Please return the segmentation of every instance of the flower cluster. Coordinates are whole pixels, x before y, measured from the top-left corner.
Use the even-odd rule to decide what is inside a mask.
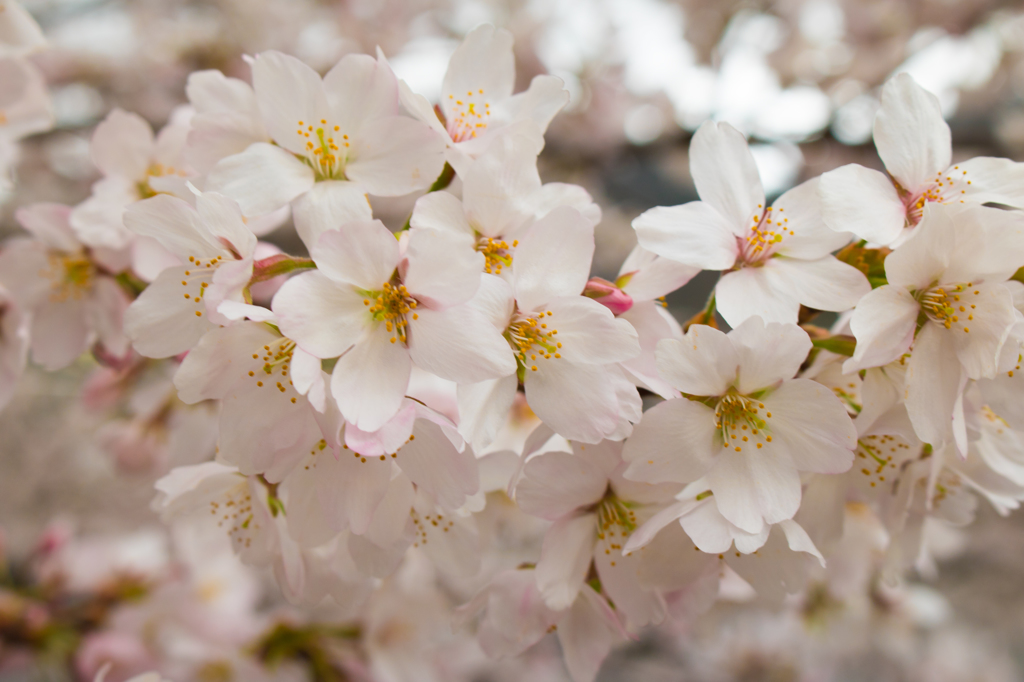
[[[187,106],[157,135],[141,117],[116,109],[95,129],[90,151],[102,178],[78,207],[35,203],[16,212],[28,235],[7,242],[0,253],[0,403],[9,399],[27,358],[51,371],[66,367],[88,350],[104,367],[95,389],[148,396],[129,425],[107,436],[127,460],[208,428],[187,417],[216,405],[216,458],[175,467],[158,482],[154,507],[168,523],[217,527],[244,564],[270,567],[289,602],[312,607],[327,599],[355,620],[383,592],[400,590],[400,573],[425,562],[462,602],[455,616],[490,657],[514,656],[555,631],[573,680],[590,682],[613,645],[667,619],[690,619],[737,582],[774,601],[828,580],[827,559],[860,540],[844,531],[851,513],[875,517],[886,539],[861,560],[886,576],[929,565],[927,525],[969,523],[979,494],[1004,512],[1024,499],[1021,345],[1024,340],[1024,165],[999,158],[951,162],[950,135],[935,98],[904,74],[885,84],[873,136],[886,173],[850,164],[798,185],[769,204],[744,136],[727,123],[707,121],[692,138],[689,160],[700,201],[650,209],[633,222],[639,243],[613,282],[590,276],[600,209],[581,186],[542,182],[536,166],[546,127],[569,99],[558,78],[542,75],[516,95],[511,33],[485,25],[471,31],[452,57],[435,105],[398,80],[383,55],[348,54],[323,76],[294,57],[268,50],[251,59],[251,83],[203,70],[189,77]],[[0,73],[0,104],[0,145],[37,129],[48,115],[32,70],[19,54],[39,41],[20,9],[8,2],[0,22]],[[682,325],[663,301],[703,269],[722,272],[705,311]],[[374,202],[416,193],[407,223],[395,232],[374,216]],[[290,222],[309,257],[288,255],[260,238]],[[811,324],[823,311],[841,314],[831,331]]]

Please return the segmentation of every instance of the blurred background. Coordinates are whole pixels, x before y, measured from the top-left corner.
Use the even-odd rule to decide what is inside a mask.
[[[47,78],[57,119],[53,130],[22,140],[7,183],[0,179],[0,240],[19,232],[12,215],[19,206],[41,201],[75,204],[85,199],[98,175],[89,158],[90,131],[114,106],[138,113],[159,129],[185,101],[184,86],[189,72],[213,68],[248,81],[245,56],[272,48],[296,55],[323,72],[348,52],[373,52],[378,45],[412,89],[436,100],[449,56],[465,33],[483,21],[507,28],[515,35],[518,92],[539,72],[563,78],[572,100],[548,131],[540,176],[584,185],[603,209],[594,274],[612,279],[635,241],[629,221],[651,206],[680,204],[697,198],[689,175],[687,149],[690,134],[708,117],[728,121],[748,135],[769,196],[850,161],[881,169],[870,136],[880,85],[895,72],[905,71],[938,96],[953,132],[953,161],[986,154],[1024,160],[1024,7],[1011,0],[782,0],[774,2],[719,0],[212,0],[22,0],[50,38],[50,48],[30,58]],[[922,580],[909,597],[914,617],[905,621],[871,619],[857,628],[814,628],[814,618],[718,607],[691,629],[645,640],[613,654],[599,680],[1024,680],[1024,519],[1000,519],[985,506],[969,532],[945,537],[938,576]],[[115,460],[96,434],[102,421],[79,397],[94,366],[86,362],[55,376],[29,371],[16,401],[0,415],[0,549],[7,556],[25,556],[48,534],[105,537],[132,532],[157,533],[156,545],[131,550],[142,563],[167,542],[148,506],[160,465],[131,467]],[[668,300],[680,321],[700,310],[715,278],[707,272]],[[389,226],[404,223],[415,197],[375,201],[374,207]],[[4,673],[5,646],[0,640],[0,680],[69,679],[62,672]],[[302,245],[283,228],[269,238],[295,254]]]

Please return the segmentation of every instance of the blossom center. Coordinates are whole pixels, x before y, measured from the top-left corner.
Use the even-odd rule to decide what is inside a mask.
[[[238,483],[225,491],[216,499],[210,500],[210,514],[216,518],[218,527],[223,527],[227,526],[229,535],[236,551],[247,549],[251,546],[252,539],[259,530],[260,526],[253,513],[251,494],[246,479],[240,476]]]
[[[363,302],[375,321],[384,321],[387,332],[395,334],[390,339],[391,343],[401,342],[406,344],[408,340],[407,332],[408,318],[418,319],[418,314],[414,312],[419,303],[408,292],[405,285],[385,282],[379,292],[369,292]]]
[[[866,479],[871,489],[886,481],[886,470],[896,470],[898,464],[910,454],[910,447],[903,439],[896,436],[886,434],[880,435],[870,434],[858,440],[856,452],[856,457],[861,460],[861,467],[859,471]]]
[[[926,290],[918,299],[922,310],[927,319],[949,329],[958,324],[966,334],[970,331],[968,323],[974,320],[973,313],[978,305],[972,301],[980,294],[980,290],[973,288],[973,282],[943,285]]]
[[[504,336],[513,350],[518,364],[522,368],[528,368],[536,372],[538,368],[535,362],[539,356],[545,359],[559,359],[562,355],[558,352],[563,345],[554,338],[559,332],[548,324],[548,319],[554,314],[550,311],[525,314],[519,313],[506,330]]]
[[[484,91],[482,88],[475,91],[469,90],[464,97],[449,94],[449,111],[451,115],[446,126],[448,132],[455,143],[475,138],[487,128],[487,119],[491,116],[490,105],[484,98]]]
[[[769,207],[761,213],[752,216],[752,223],[744,236],[738,238],[740,258],[746,265],[759,265],[773,255],[784,238],[795,233],[788,225],[788,219],[783,216],[784,208]]]
[[[511,247],[505,240],[479,236],[474,249],[485,256],[485,273],[499,275],[504,267],[511,267],[512,261],[511,248],[518,246],[518,240],[513,240]]]
[[[326,119],[321,119],[318,126],[299,120],[296,134],[305,142],[305,155],[299,157],[313,169],[318,180],[344,179],[345,175],[344,171],[350,147],[349,135],[340,133],[340,125],[329,125]]]
[[[715,410],[715,427],[725,448],[732,447],[735,452],[741,452],[745,446],[753,445],[759,450],[767,443],[772,442],[772,436],[768,433],[770,420],[773,414],[765,408],[764,403],[739,394],[727,394],[720,399]]]
[[[932,182],[916,193],[909,192],[896,183],[897,190],[906,208],[906,227],[916,226],[922,218],[925,205],[930,202],[941,203],[952,203],[957,200],[962,204],[966,189],[973,183],[967,178],[968,172],[955,166],[944,174],[939,172]]]
[[[59,255],[50,253],[49,258],[49,267],[41,274],[51,281],[51,288],[50,299],[54,302],[62,302],[68,300],[80,300],[91,289],[96,270],[95,266],[87,258],[80,254],[68,255]]]
[[[597,535],[599,543],[603,545],[604,553],[610,555],[621,552],[627,538],[636,530],[638,523],[634,512],[628,504],[609,491],[597,506]],[[616,562],[613,558],[610,563],[614,567]]]

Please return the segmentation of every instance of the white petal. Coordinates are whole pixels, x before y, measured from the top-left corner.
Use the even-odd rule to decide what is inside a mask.
[[[725,274],[715,287],[715,299],[717,310],[731,327],[737,327],[752,316],[760,316],[765,322],[786,323],[797,323],[800,302],[790,297],[789,293],[780,289],[778,285],[782,279],[778,272],[779,266],[775,258],[769,260],[761,267],[748,267]]]
[[[958,321],[946,332],[952,337],[957,356],[969,379],[991,378],[996,375],[1000,352],[1008,338],[1019,314],[1015,310],[1009,289],[1003,284],[985,283],[970,287],[961,294],[962,302],[972,306],[959,305],[954,301],[952,305],[965,310],[957,310]]]
[[[728,123],[707,121],[695,133],[690,145],[690,167],[697,191],[702,201],[710,205],[725,219],[725,223],[737,234],[755,217],[759,219],[764,210],[766,202],[758,171],[743,135]]]
[[[477,292],[484,264],[484,255],[474,250],[465,248],[465,241],[447,231],[429,230],[417,230],[410,233],[405,254],[406,260],[403,264],[402,280],[411,294],[418,300],[436,310],[466,302]]]
[[[888,81],[882,89],[881,102],[874,124],[874,141],[886,169],[906,190],[912,191],[931,180],[950,165],[951,153],[951,135],[949,127],[943,119],[938,99],[915,82],[909,74],[900,73]]]
[[[415,439],[405,444],[397,453],[397,463],[414,484],[437,499],[438,504],[447,510],[456,510],[465,503],[467,496],[476,493],[479,487],[479,473],[476,459],[469,449],[458,450],[439,425],[423,418],[416,422],[414,429]]]
[[[497,102],[508,98],[512,93],[514,83],[515,65],[512,49],[513,35],[504,29],[497,29],[489,24],[483,24],[468,33],[463,41],[452,55],[442,86],[441,106],[447,119],[451,121],[458,99],[474,93],[485,102]],[[484,109],[482,101],[479,106]]]
[[[467,221],[462,201],[449,192],[443,191],[427,193],[417,200],[410,221],[410,226],[414,229],[431,229],[452,232],[463,236],[468,246],[472,247],[475,243],[474,230]]]
[[[734,265],[738,252],[737,240],[732,227],[722,215],[707,202],[691,202],[686,204],[672,207],[656,207],[644,212],[632,222],[640,244],[646,249],[658,255],[692,267],[713,270],[727,270]]]
[[[205,305],[200,301],[187,301],[183,299],[183,292],[195,294],[202,281],[211,281],[207,270],[200,276],[185,276],[186,266],[165,269],[129,307],[124,316],[125,333],[131,338],[135,350],[146,357],[162,358],[179,354],[192,348],[206,332],[213,327],[205,311]],[[190,286],[182,286],[182,281],[189,282]]]
[[[883,366],[897,359],[908,351],[913,340],[920,305],[904,287],[887,285],[876,289],[860,300],[850,322],[850,328],[857,340],[853,357],[844,364],[844,372],[852,372],[860,369]]]
[[[957,232],[953,219],[952,211],[940,205],[928,204],[925,208],[923,217],[917,228],[906,241],[886,257],[884,265],[888,284],[906,287],[912,290],[923,289],[936,282],[950,263],[955,249]]]
[[[595,552],[594,563],[603,593],[615,604],[616,611],[624,617],[627,625],[632,631],[648,625],[660,623],[666,616],[666,602],[658,591],[645,589],[638,578],[644,557],[623,555],[616,544],[614,548],[605,546],[607,542],[600,542]]]
[[[765,454],[769,456],[777,450],[784,450],[788,458],[799,470],[831,474],[841,473],[848,470],[853,460],[853,451],[857,444],[857,433],[843,404],[828,387],[807,379],[795,379],[783,383],[780,387],[763,398],[769,418],[766,430],[773,435],[773,441],[766,446]]]
[[[493,141],[485,152],[461,176],[463,180],[463,198],[466,216],[478,232],[485,237],[497,237],[509,235],[534,216],[535,196],[541,189],[541,181],[537,169],[537,156],[543,144],[543,140],[538,133],[532,138],[506,134]],[[551,209],[537,213],[541,217]]]
[[[312,252],[324,231],[341,230],[344,225],[352,222],[365,223],[373,220],[372,211],[364,190],[355,183],[340,181],[324,181],[315,183],[312,189],[305,193],[294,202],[293,213],[296,230],[308,250]]]
[[[328,106],[321,78],[314,70],[296,58],[274,51],[267,51],[257,55],[252,66],[253,85],[264,123],[271,137],[284,149],[297,154],[305,153],[307,138],[298,133],[300,120],[306,126],[315,125],[328,114]]]
[[[785,192],[772,204],[772,218],[779,227],[783,228],[783,239],[774,252],[788,257],[806,259],[818,259],[846,245],[852,237],[849,233],[837,232],[827,227],[821,213],[821,202],[818,189],[819,178],[813,178]]]
[[[387,63],[363,54],[347,54],[324,76],[323,85],[330,111],[330,123],[340,127],[339,133],[355,136],[370,121],[396,115],[399,107],[397,80]]]
[[[280,338],[265,324],[244,322],[226,327],[215,328],[205,335],[184,359],[175,374],[174,381],[178,394],[178,398],[187,404],[194,404],[203,400],[223,398],[234,385],[246,379],[247,362],[254,350],[262,350],[263,346]],[[253,362],[258,365],[263,364],[258,359]]]
[[[736,381],[739,358],[735,348],[725,333],[705,325],[692,325],[682,341],[667,339],[659,342],[656,352],[658,371],[672,386],[685,393],[700,396],[720,396]]]
[[[183,261],[187,260],[190,256],[200,259],[226,255],[227,251],[223,246],[216,242],[208,229],[202,224],[198,212],[185,201],[168,195],[158,195],[131,205],[124,214],[124,222],[127,228],[136,234],[152,237]]]
[[[602,597],[598,596],[589,586],[584,586],[580,593],[581,597],[574,602],[569,612],[558,624],[558,636],[565,662],[573,682],[594,682],[601,664],[608,654],[613,643],[626,636],[614,613]]]
[[[537,584],[548,607],[557,610],[566,609],[572,604],[584,583],[593,556],[594,546],[597,540],[597,517],[593,514],[582,514],[563,519],[555,523],[546,533],[536,569]]]
[[[570,362],[581,364],[604,364],[623,361],[636,357],[640,352],[636,331],[626,322],[618,319],[604,306],[588,298],[577,296],[560,298],[549,301],[546,307],[550,314],[544,318],[547,328],[557,332],[557,338],[553,339],[561,344],[560,355]]]
[[[528,120],[537,125],[540,132],[544,133],[552,120],[569,102],[570,96],[561,78],[545,74],[541,74],[534,77],[527,90],[514,95],[495,108],[508,121]]]
[[[371,120],[364,125],[357,138],[353,140],[350,160],[345,167],[345,174],[347,178],[361,185],[368,193],[380,196],[397,196],[428,187],[434,182],[443,169],[445,142],[442,136],[428,126],[409,118],[395,116],[387,118]]]
[[[0,18],[0,56],[18,56],[32,52],[46,45],[46,39],[40,27],[29,13],[16,2],[7,2]]]
[[[637,245],[621,268],[616,283],[637,303],[650,301],[666,295],[680,288],[690,281],[701,269],[686,265],[667,258],[659,257]],[[641,252],[647,256],[633,257]]]
[[[396,238],[379,220],[369,222],[347,223],[342,229],[323,232],[311,252],[311,256],[321,272],[336,282],[348,284],[369,291],[379,291],[384,283],[390,282],[399,259],[399,247]]]
[[[749,533],[759,533],[765,523],[773,523],[793,517],[799,507],[801,496],[800,477],[792,464],[748,447],[742,452],[735,452],[732,447],[720,449],[714,466],[707,475],[707,481],[719,511],[729,522]]]
[[[494,327],[504,332],[515,310],[515,301],[510,284],[500,277],[488,274],[482,274],[479,289],[474,297],[468,304],[483,314]]]
[[[400,343],[390,343],[391,334],[386,331],[383,324],[378,323],[376,328],[370,329],[364,338],[338,360],[332,375],[331,389],[345,418],[365,431],[375,431],[384,425],[399,409],[408,386],[411,364],[406,348]]]
[[[823,568],[825,565],[825,560],[805,530],[797,522],[790,520],[785,520],[778,524],[784,533],[790,549],[795,552],[802,552],[810,554],[816,557]]]
[[[499,331],[494,327],[478,312],[468,305],[461,305],[442,311],[436,311],[425,308],[418,309],[416,319],[410,319],[408,329],[409,353],[416,365],[442,378],[461,383],[471,383],[508,376],[515,373],[516,367],[513,353]]]
[[[72,253],[76,252],[80,249],[81,245],[69,223],[69,219],[72,209],[65,205],[53,203],[37,203],[18,209],[15,214],[18,223],[25,229],[51,249]]]
[[[588,443],[596,443],[614,432],[618,424],[620,408],[617,395],[609,380],[609,371],[598,365],[575,365],[562,359],[545,360],[538,358],[537,372],[527,369],[524,380],[527,402],[536,415],[563,437]]]
[[[570,453],[554,451],[534,456],[525,464],[522,477],[515,487],[515,498],[520,508],[526,513],[553,521],[569,515],[578,508],[584,508],[599,502],[604,495],[608,486],[608,479],[604,472],[586,459]]]
[[[660,510],[635,531],[630,536],[623,549],[623,553],[627,554],[648,546],[662,529],[686,515],[701,503],[694,499],[685,499],[674,503]]]
[[[147,122],[140,116],[116,108],[96,127],[90,146],[91,155],[94,163],[103,174],[108,176],[117,175],[136,181],[143,180],[146,176],[154,150],[154,139],[152,130]]]
[[[560,207],[535,223],[521,240],[513,259],[513,275],[516,298],[522,310],[533,310],[557,297],[579,295],[585,287],[594,251],[593,227],[577,210],[567,207]]]
[[[942,278],[942,282],[989,281],[1003,281],[1012,277],[1024,260],[1024,216],[1021,212],[981,206],[946,207],[936,205],[935,210],[950,215],[953,223],[951,230],[955,236],[954,245],[949,250],[949,265]]]
[[[461,433],[472,445],[475,450],[480,451],[492,443],[505,423],[515,398],[518,379],[514,372],[502,378],[467,384],[458,385],[459,428]]]
[[[261,142],[250,145],[244,152],[223,159],[212,168],[207,176],[205,189],[223,194],[237,201],[246,216],[260,216],[278,210],[314,186],[315,176],[311,168],[280,147]]]
[[[928,323],[918,333],[907,369],[905,400],[908,414],[919,438],[937,448],[953,441],[952,424],[956,404],[966,382],[966,376],[959,363],[955,361],[955,348],[950,333],[936,324]]]
[[[702,404],[685,399],[666,400],[647,410],[626,441],[622,455],[624,460],[630,463],[624,475],[631,480],[653,483],[677,482],[686,483],[699,479],[713,466],[721,448],[716,442],[715,411]]]
[[[871,286],[862,272],[856,268],[841,261],[830,255],[816,260],[803,260],[780,257],[775,258],[777,275],[776,286],[786,291],[790,296],[809,308],[835,312],[843,312],[853,308],[861,298],[871,291]]]
[[[739,374],[737,386],[740,393],[747,394],[772,386],[783,380],[790,379],[796,374],[813,346],[807,333],[797,325],[773,323],[766,324],[758,317],[751,317],[728,334],[728,339],[733,345],[739,358]]]
[[[971,185],[966,188],[967,194],[974,202],[992,202],[1024,209],[1024,164],[1003,158],[977,157],[959,163],[955,169],[947,169],[946,173],[952,174],[954,170],[971,181]]]
[[[891,243],[901,235],[906,219],[905,207],[891,181],[883,173],[854,164],[849,164],[823,174],[818,182],[818,190],[821,201],[821,214],[826,226],[838,232],[847,232],[873,243],[885,245]]]
[[[217,241],[229,243],[238,256],[244,258],[253,256],[257,241],[256,237],[247,226],[237,203],[226,197],[213,192],[206,192],[196,198],[196,209],[204,227]]]
[[[277,291],[272,304],[283,333],[297,342],[305,351],[319,358],[333,358],[342,354],[361,338],[363,331],[370,322],[363,297],[350,286],[334,282],[320,272],[308,272],[290,279]]]

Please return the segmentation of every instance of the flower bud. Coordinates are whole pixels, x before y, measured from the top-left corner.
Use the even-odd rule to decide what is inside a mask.
[[[616,315],[627,312],[633,306],[633,300],[629,295],[614,284],[602,278],[594,277],[587,282],[582,295],[589,297],[606,306]]]

